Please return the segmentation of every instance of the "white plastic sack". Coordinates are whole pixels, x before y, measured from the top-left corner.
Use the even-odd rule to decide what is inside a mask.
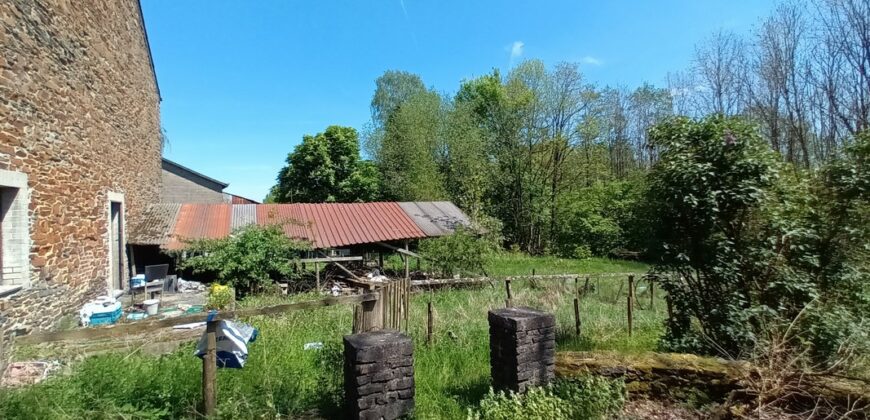
[[[216,347],[217,367],[226,368],[242,368],[244,365],[248,356],[248,351],[247,344],[254,341],[258,334],[258,330],[252,326],[244,323],[223,320],[218,322],[215,334],[216,342]],[[203,358],[206,352],[207,342],[207,332],[205,332],[201,338],[198,344],[195,355],[198,357]]]

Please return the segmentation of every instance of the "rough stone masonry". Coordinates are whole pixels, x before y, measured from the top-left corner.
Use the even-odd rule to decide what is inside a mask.
[[[491,310],[488,314],[490,330],[490,356],[493,387],[498,390],[511,390],[515,392],[525,392],[528,387],[548,384],[554,377],[555,353],[555,317],[551,314],[525,307],[514,307]]]
[[[159,115],[159,94],[138,1],[0,0],[0,201],[6,209],[8,195],[13,204],[21,200],[21,215],[3,212],[3,273],[0,286],[22,288],[14,295],[0,299],[0,334],[52,328],[62,314],[76,312],[83,302],[109,289],[110,251],[109,236],[110,200],[122,203],[127,224],[134,220],[146,205],[159,199],[162,145]],[[22,180],[14,186],[5,178]]]
[[[344,336],[344,383],[348,418],[357,419],[391,420],[410,414],[414,407],[415,388],[413,358],[413,343],[409,336],[393,330],[376,331]]]

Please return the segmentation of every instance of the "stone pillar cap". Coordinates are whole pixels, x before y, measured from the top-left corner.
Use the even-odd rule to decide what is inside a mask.
[[[509,308],[502,308],[490,310],[488,314],[488,318],[491,324],[500,324],[506,327],[519,330],[533,329],[554,326],[555,322],[555,318],[553,314],[527,307],[511,307]]]

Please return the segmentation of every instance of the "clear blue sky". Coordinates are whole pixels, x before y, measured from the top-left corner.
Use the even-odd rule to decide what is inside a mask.
[[[289,151],[307,134],[317,133],[333,123],[361,128],[370,118],[369,105],[376,77],[391,68],[419,73],[426,84],[442,92],[454,92],[461,80],[485,74],[495,67],[504,70],[522,59],[537,58],[549,65],[562,61],[577,61],[588,79],[597,84],[635,86],[645,81],[663,86],[668,72],[688,67],[695,44],[720,28],[746,34],[774,6],[770,0],[591,0],[487,2],[481,1],[319,1],[141,0],[162,97],[162,123],[170,138],[165,157],[230,184],[227,191],[259,200],[265,196]]]

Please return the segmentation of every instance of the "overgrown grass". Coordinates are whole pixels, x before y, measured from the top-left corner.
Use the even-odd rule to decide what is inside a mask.
[[[247,366],[240,370],[220,370],[218,374],[219,413],[222,418],[240,418],[298,416],[316,412],[327,417],[337,417],[341,396],[341,336],[350,333],[352,312],[349,305],[296,312],[279,317],[254,317],[246,320],[261,330],[260,338],[253,344]],[[193,356],[193,343],[174,353],[158,358],[135,353],[94,356],[72,367],[69,373],[36,386],[0,394],[0,418],[165,418],[194,417],[199,396],[200,361]],[[505,292],[502,282],[475,288],[419,292],[413,295],[409,332],[414,339],[418,418],[465,418],[468,408],[476,406],[489,389],[488,330],[486,314],[489,309],[504,306]],[[626,292],[621,279],[592,280],[595,290],[582,299],[581,311],[583,335],[574,337],[573,302],[576,284],[572,281],[517,281],[512,284],[515,305],[524,305],[554,312],[557,318],[559,350],[583,350],[602,349],[628,351],[652,351],[662,330],[665,303],[657,300],[655,309],[649,309],[649,295],[641,291],[637,301],[645,308],[635,310],[634,335],[629,339],[626,328]],[[426,305],[431,299],[435,309],[435,340],[432,346],[425,345]],[[286,297],[255,297],[242,302],[243,306],[258,306],[288,301]],[[304,343],[323,342],[326,348],[321,351],[303,350]],[[311,298],[294,295],[293,300]]]

